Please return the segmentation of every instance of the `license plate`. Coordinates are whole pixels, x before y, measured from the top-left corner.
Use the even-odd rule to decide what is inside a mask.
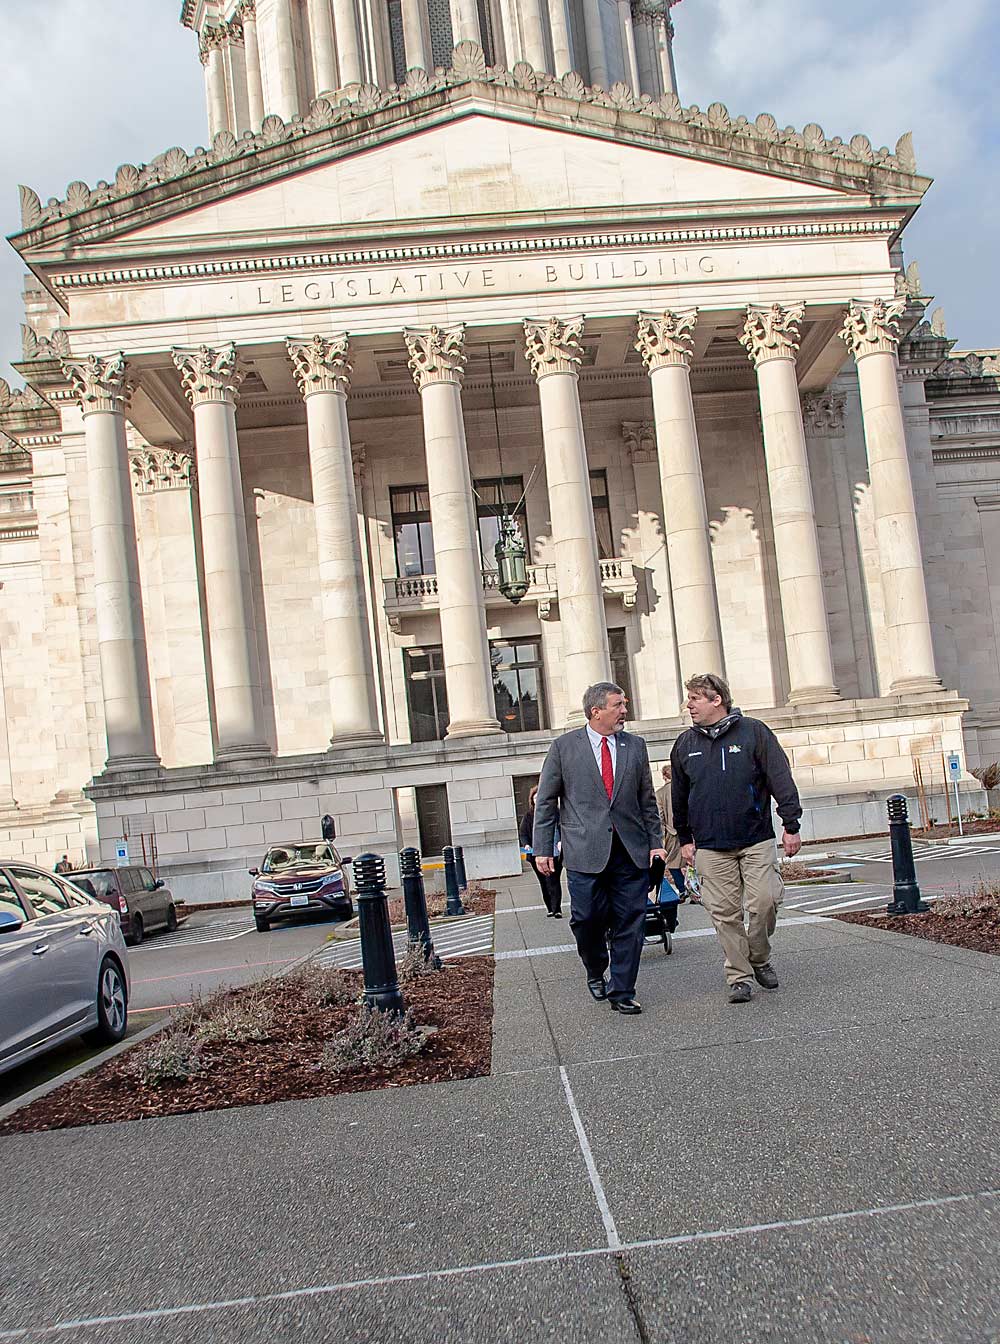
[[[291,906],[296,907],[307,906],[309,903],[309,899],[308,895],[292,895],[289,902]]]

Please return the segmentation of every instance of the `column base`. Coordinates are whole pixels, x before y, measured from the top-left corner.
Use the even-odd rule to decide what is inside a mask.
[[[106,760],[103,773],[106,775],[110,774],[144,772],[155,772],[161,770],[161,762],[159,757],[155,754],[110,757]]]
[[[792,706],[817,704],[843,699],[837,687],[830,685],[826,686],[797,688],[791,691],[787,699],[787,704]]]
[[[249,762],[273,762],[274,754],[269,746],[264,743],[249,743],[247,744],[234,744],[217,748],[214,758],[214,765],[219,766]]]
[[[330,739],[330,744],[326,751],[335,752],[344,749],[352,749],[368,746],[385,746],[384,736],[378,732],[366,732],[364,733],[351,733],[339,735]]]
[[[499,722],[495,719],[481,719],[477,720],[454,721],[448,725],[446,733],[446,740],[458,737],[495,736],[503,734]]]
[[[937,693],[944,689],[943,684],[940,678],[923,676],[925,677],[902,678],[891,683],[889,690],[890,695],[907,695]]]

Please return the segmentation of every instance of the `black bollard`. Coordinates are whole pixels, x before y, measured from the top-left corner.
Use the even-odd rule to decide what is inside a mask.
[[[468,889],[468,883],[464,860],[464,850],[462,846],[454,847],[455,857],[456,871],[460,892],[464,895]]]
[[[894,900],[887,905],[886,913],[890,915],[905,915],[929,911],[929,906],[921,900],[914,862],[906,796],[898,794],[890,797],[887,801],[894,882]]]
[[[430,932],[420,854],[418,850],[408,846],[399,852],[400,870],[407,920],[409,946],[420,945],[426,960],[437,969],[441,968],[440,959],[436,956]]]
[[[466,913],[461,899],[456,868],[455,852],[452,846],[446,846],[443,851],[446,893],[447,897],[446,915],[462,915]]]
[[[371,1008],[403,1014],[405,1006],[399,986],[385,888],[385,866],[381,856],[366,852],[354,859],[353,865],[364,976],[364,998]]]

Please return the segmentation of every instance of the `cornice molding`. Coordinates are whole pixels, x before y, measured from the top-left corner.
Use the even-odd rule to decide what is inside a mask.
[[[228,130],[218,132],[210,149],[199,148],[192,155],[175,146],[143,166],[121,165],[112,184],[102,180],[93,188],[80,181],[71,183],[63,199],[51,198],[44,206],[38,194],[28,186],[20,186],[22,232],[34,231],[102,205],[140,196],[151,188],[185,179],[184,193],[191,191],[187,179],[233,161],[287,146],[289,158],[296,153],[295,143],[319,132],[334,132],[334,140],[346,124],[349,133],[357,129],[356,123],[386,109],[418,103],[435,95],[483,87],[494,105],[503,89],[513,91],[514,101],[549,113],[565,110],[575,123],[586,122],[587,106],[636,117],[635,128],[670,145],[685,144],[690,152],[701,147],[712,160],[734,152],[741,158],[756,159],[764,170],[816,168],[819,172],[875,186],[877,174],[921,191],[910,132],[901,137],[893,154],[886,146],[875,150],[867,136],[827,139],[821,127],[812,122],[800,132],[791,127],[781,129],[773,116],[763,112],[752,122],[745,117],[733,118],[723,103],[712,103],[704,113],[696,104],[685,109],[672,92],[656,100],[647,95],[636,96],[628,85],[618,82],[609,89],[587,86],[575,71],[557,79],[520,61],[512,70],[487,64],[481,47],[464,41],[454,48],[451,68],[428,74],[421,69],[409,69],[403,82],[384,89],[372,84],[354,85],[316,99],[307,114],[287,123],[273,113],[265,118],[258,133],[245,132],[239,139]]]
[[[462,242],[316,252],[297,252],[293,255],[204,261],[95,271],[55,273],[50,279],[58,289],[80,289],[104,286],[218,277],[268,275],[291,272],[306,272],[347,266],[359,268],[382,264],[459,260],[467,263],[471,258],[591,250],[596,247],[619,248],[671,245],[703,245],[791,239],[884,235],[887,228],[882,220],[863,219],[849,223],[828,222],[642,230],[617,233],[575,234],[531,238],[470,240]]]

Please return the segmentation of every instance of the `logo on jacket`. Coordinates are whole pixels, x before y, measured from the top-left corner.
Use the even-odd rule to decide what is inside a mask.
[[[740,745],[730,745],[728,749],[729,753],[737,753],[741,752],[742,748]]]

